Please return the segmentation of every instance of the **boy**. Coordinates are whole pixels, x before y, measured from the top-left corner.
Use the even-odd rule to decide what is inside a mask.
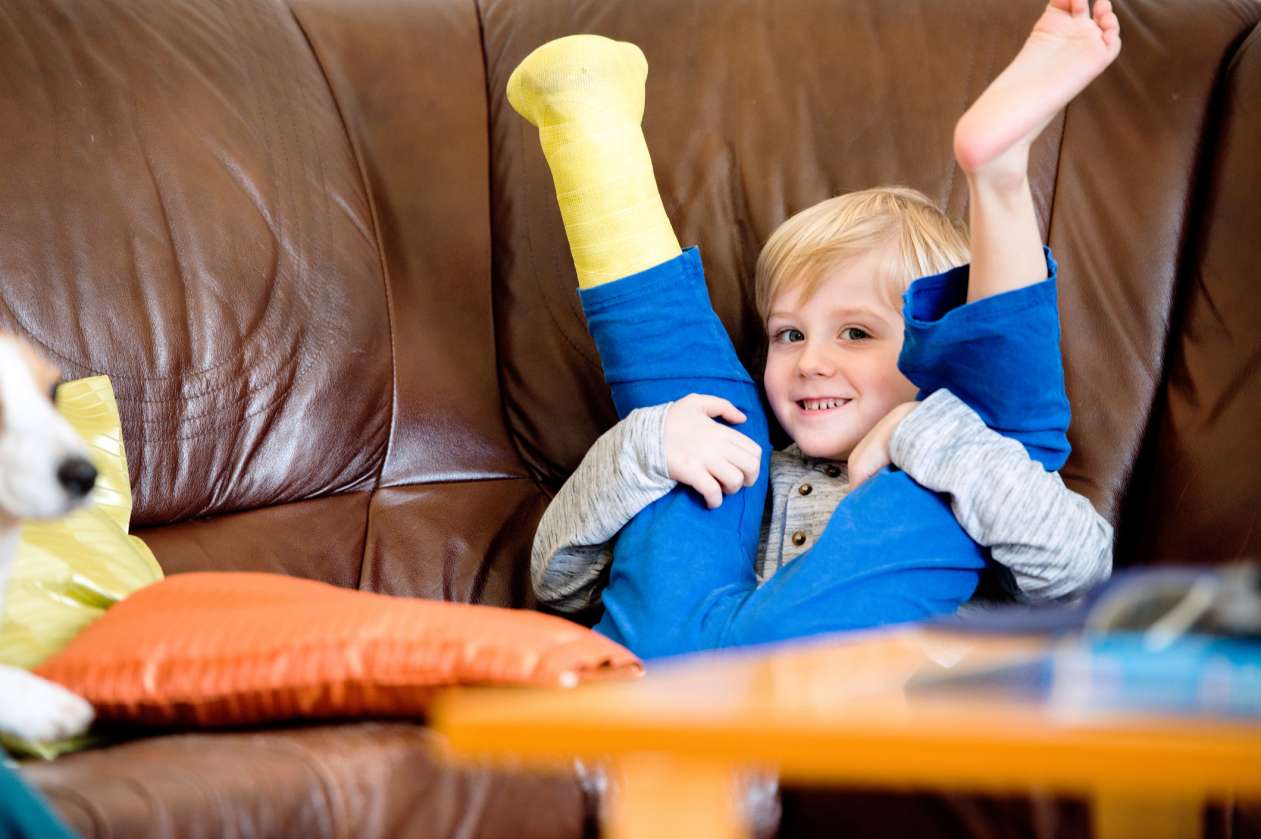
[[[663,410],[666,472],[714,498],[714,480],[733,496],[715,508],[678,486],[636,513],[618,535],[598,630],[647,657],[902,621],[954,610],[972,595],[985,562],[984,551],[963,527],[980,507],[965,500],[958,521],[945,500],[904,473],[882,470],[845,495],[818,536],[793,532],[793,546],[809,548],[759,586],[754,570],[767,487],[767,426],[756,392],[710,307],[696,251],[681,252],[661,205],[640,129],[646,68],[637,48],[580,35],[546,45],[527,58],[509,81],[509,99],[539,130],[556,186],[582,289],[580,293],[619,415],[676,402]],[[888,299],[889,279],[908,254],[885,234],[815,265],[814,275],[795,282],[792,259],[777,268],[771,241],[759,262],[759,301],[771,341],[764,384],[771,409],[808,459],[887,462],[886,448],[925,453],[913,434],[896,435],[904,419],[923,413],[977,446],[976,423],[983,422],[1022,444],[1029,457],[1007,459],[997,473],[1009,478],[1024,465],[1057,469],[1067,457],[1067,408],[1058,349],[1053,262],[1041,247],[1025,170],[1029,146],[1048,121],[1120,52],[1119,25],[1106,0],[1091,15],[1085,0],[1052,0],[1021,52],[957,124],[955,153],[969,180],[972,266],[916,281],[906,293],[905,324]],[[731,429],[704,422],[716,415],[741,424],[752,445]],[[698,446],[712,454],[699,468],[690,454]],[[920,409],[905,405],[917,392],[928,397]]]

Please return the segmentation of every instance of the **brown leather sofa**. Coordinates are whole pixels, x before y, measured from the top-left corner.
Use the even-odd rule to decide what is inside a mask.
[[[651,65],[645,127],[666,205],[684,243],[701,243],[716,307],[755,372],[762,338],[752,303],[752,268],[761,242],[789,213],[841,191],[894,182],[914,185],[962,215],[966,191],[950,155],[953,120],[1015,51],[1041,8],[1038,0],[346,0],[7,0],[0,15],[0,326],[28,335],[71,376],[109,373],[118,392],[135,492],[135,524],[169,574],[208,568],[281,572],[380,592],[531,608],[527,547],[547,499],[614,416],[573,290],[575,282],[547,173],[532,130],[506,106],[506,76],[530,49],[558,35],[590,31],[640,43]],[[1118,63],[1052,124],[1033,151],[1032,180],[1046,236],[1060,261],[1064,349],[1074,413],[1067,479],[1118,526],[1116,564],[1209,563],[1260,553],[1261,302],[1255,249],[1261,227],[1261,8],[1255,0],[1117,0],[1126,44]],[[574,778],[448,764],[423,724],[368,722],[153,736],[22,769],[73,826],[88,836],[579,836],[591,810]],[[788,791],[784,834],[844,830],[885,835],[1078,835],[1087,822],[1084,804],[1047,799]],[[1220,836],[1243,831],[1243,817],[1228,807],[1210,818]]]

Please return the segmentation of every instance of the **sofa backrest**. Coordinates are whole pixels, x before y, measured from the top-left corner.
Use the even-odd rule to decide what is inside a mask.
[[[1038,0],[904,4],[883,2],[794,2],[588,3],[557,0],[548,3],[482,2],[490,93],[497,325],[509,424],[532,471],[548,486],[564,480],[596,433],[614,419],[574,293],[561,222],[532,129],[511,111],[502,92],[511,68],[537,44],[571,32],[594,32],[640,44],[650,62],[645,131],[668,212],[683,242],[700,244],[714,301],[752,374],[760,375],[761,331],[753,308],[753,268],[760,245],[787,216],[839,192],[892,183],[914,186],[966,219],[966,186],[951,156],[953,123],[1018,49],[1044,5]],[[1261,183],[1258,179],[1258,26],[1261,4],[1228,0],[1137,0],[1118,4],[1124,48],[1118,61],[1051,124],[1032,151],[1031,178],[1044,234],[1060,262],[1063,347],[1074,416],[1066,481],[1120,527],[1118,563],[1208,561],[1259,553],[1261,538],[1254,511],[1261,507],[1261,448],[1247,444],[1261,417],[1261,298],[1247,268],[1257,260],[1241,243],[1261,232]],[[1213,322],[1216,299],[1230,300],[1228,323]],[[584,393],[585,401],[559,417],[556,405],[574,401]]]
[[[1214,561],[1237,557],[1261,559],[1261,251],[1261,27],[1254,27],[1240,46],[1223,63],[1211,122],[1204,127],[1203,147],[1208,151],[1187,209],[1189,234],[1182,243],[1162,388],[1153,407],[1142,455],[1132,477],[1120,548],[1125,558]]]
[[[0,326],[29,336],[71,376],[109,373],[119,398],[136,500],[134,521],[169,572],[208,568],[269,569],[387,592],[528,606],[528,544],[547,499],[613,415],[573,291],[574,278],[549,179],[531,129],[506,106],[507,74],[538,43],[582,30],[639,42],[651,64],[645,127],[667,208],[684,242],[701,244],[717,309],[756,375],[762,335],[752,308],[752,267],[762,240],[788,215],[833,193],[884,183],[910,183],[962,215],[966,193],[949,154],[952,121],[1017,48],[1041,5],[1034,0],[921,3],[719,0],[617,0],[596,4],[566,0],[291,0],[288,6],[256,0],[10,0],[0,21],[0,162]],[[1122,561],[1230,557],[1257,551],[1261,484],[1250,439],[1259,412],[1258,305],[1247,246],[1261,223],[1256,157],[1260,6],[1251,0],[1147,0],[1122,4],[1125,49],[1119,62],[1054,124],[1034,149],[1032,174],[1042,225],[1063,267],[1062,307],[1075,451],[1064,476],[1121,526]]]
[[[4,326],[28,335],[71,376],[108,372],[118,395],[135,493],[135,520],[169,572],[207,567],[263,569],[448,599],[524,603],[528,587],[519,553],[544,503],[505,432],[497,378],[491,299],[485,92],[476,10],[471,3],[349,4],[133,0],[15,0],[0,19],[1,157],[5,169],[0,247]]]

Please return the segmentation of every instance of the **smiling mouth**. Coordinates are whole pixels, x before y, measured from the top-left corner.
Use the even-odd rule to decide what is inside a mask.
[[[796,404],[801,410],[807,414],[818,414],[843,407],[851,401],[850,399],[830,398],[826,399],[812,399],[798,400]]]

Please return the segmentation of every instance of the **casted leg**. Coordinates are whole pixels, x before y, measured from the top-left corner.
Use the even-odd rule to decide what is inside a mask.
[[[691,248],[681,256],[636,275],[581,292],[584,308],[620,415],[637,407],[671,401],[693,392],[725,397],[748,417],[737,429],[762,447],[761,467],[756,482],[725,498],[720,507],[710,510],[697,492],[681,485],[643,510],[617,535],[608,584],[602,595],[606,613],[595,629],[647,658],[679,652],[684,636],[677,631],[683,621],[705,625],[707,632],[717,632],[723,617],[707,614],[714,591],[750,591],[756,587],[754,563],[769,480],[770,445],[768,424],[757,388],[737,358],[728,335],[710,305],[698,252]]]
[[[511,106],[540,130],[540,139],[553,179],[581,288],[586,288],[633,274],[679,255],[680,248],[661,201],[640,123],[643,116],[647,63],[637,46],[592,35],[575,35],[550,42],[533,51],[512,73],[506,90]]]
[[[760,414],[756,388],[739,361],[720,321],[711,309],[698,254],[682,254],[657,190],[651,160],[640,126],[644,108],[647,63],[637,46],[592,35],[575,35],[552,41],[534,50],[510,75],[507,92],[511,105],[540,130],[540,139],[553,179],[579,279],[583,304],[620,416],[637,407],[660,404],[697,391],[727,398],[748,415]]]
[[[694,491],[681,486],[639,513],[619,534],[604,600],[606,612],[597,629],[643,655],[655,655],[681,613],[689,613],[715,588],[754,586],[753,565],[768,482],[770,442],[767,423],[756,386],[739,361],[725,329],[713,311],[696,249],[681,253],[660,199],[639,122],[643,112],[646,63],[638,48],[594,36],[573,36],[541,46],[514,71],[507,88],[511,105],[540,129],[540,138],[553,176],[580,283],[583,306],[619,415],[700,392],[726,398],[748,417],[738,429],[763,447],[759,481],[726,498],[720,508],[709,510]]]

